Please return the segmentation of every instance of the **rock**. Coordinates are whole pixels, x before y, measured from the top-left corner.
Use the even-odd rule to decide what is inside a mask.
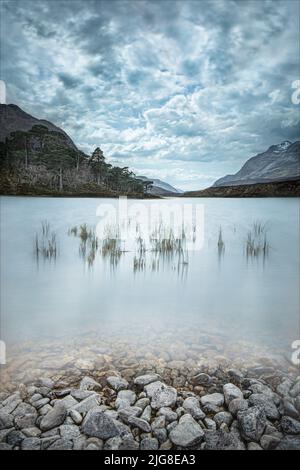
[[[213,412],[218,412],[220,407],[224,404],[224,398],[223,394],[217,393],[213,393],[211,394],[205,395],[200,398],[200,401],[202,405],[208,412],[212,411]]]
[[[244,411],[239,411],[237,415],[239,426],[240,431],[242,436],[246,441],[250,441],[259,442],[262,435],[266,426],[266,415],[261,407],[254,406],[254,407],[248,409]]]
[[[76,411],[80,413],[85,413],[94,408],[100,405],[101,401],[101,399],[99,395],[94,394],[78,403],[74,406],[71,409]]]
[[[249,442],[251,443],[248,443],[247,448],[249,450],[257,451],[258,450],[263,450],[261,446],[257,443],[253,442]]]
[[[282,404],[283,408],[283,412],[282,414],[289,416],[295,419],[298,419],[299,417],[299,413],[297,409],[295,407],[288,399],[284,399]]]
[[[107,378],[107,382],[115,391],[119,391],[127,388],[129,384],[128,383],[126,380],[116,376],[112,376]]]
[[[295,402],[293,403],[295,403],[295,407],[300,414],[300,394],[297,398],[296,396]]]
[[[281,427],[284,433],[287,434],[294,434],[292,435],[300,434],[300,422],[288,416],[283,416],[281,420]]]
[[[140,429],[144,432],[147,433],[151,432],[151,427],[149,423],[145,420],[137,417],[135,416],[130,416],[128,420],[128,423],[139,428]]]
[[[205,425],[207,429],[212,430],[216,430],[217,426],[215,421],[213,419],[209,418],[206,418],[203,420]]]
[[[172,410],[171,408],[167,407],[163,407],[159,409],[158,413],[159,417],[161,415],[165,417],[166,422],[173,422],[177,420],[177,413],[173,411]]]
[[[132,416],[140,416],[142,412],[141,408],[133,406],[129,406],[131,407],[123,408],[118,412],[119,417],[123,422],[128,423],[129,418]],[[145,419],[144,417],[141,419]]]
[[[175,405],[177,398],[177,392],[175,388],[166,385],[162,383],[159,387],[158,386],[152,396],[151,403],[151,407],[154,409],[158,409],[162,407],[171,407]]]
[[[155,392],[160,389],[163,384],[164,386],[163,382],[159,381],[154,381],[156,382],[151,382],[150,384],[146,385],[144,389],[146,394],[149,398],[152,398]]]
[[[204,432],[198,423],[194,419],[191,415],[187,414],[180,418],[178,425],[171,431],[169,437],[172,443],[177,446],[184,447],[190,447],[199,444],[203,440],[204,436]]]
[[[20,444],[25,438],[26,437],[21,431],[13,430],[6,436],[6,439],[7,443],[13,447]]]
[[[3,412],[0,408],[0,430],[10,428],[13,426],[13,416],[10,414],[6,412]]]
[[[139,444],[132,438],[134,437],[126,436],[121,442],[119,446],[118,450],[138,450],[139,448]]]
[[[69,414],[75,424],[79,424],[81,423],[83,418],[82,418],[81,414],[76,410],[72,409],[69,412]]]
[[[53,400],[53,404],[52,402],[50,403],[55,405],[60,404],[62,405],[68,410],[76,406],[78,403],[76,399],[70,395],[68,395],[64,397],[64,398],[56,400]]]
[[[280,438],[276,437],[277,436],[268,435],[264,434],[266,435],[263,435],[260,441],[261,447],[266,450],[273,450],[276,448],[280,441]]]
[[[40,450],[41,446],[41,441],[39,438],[35,437],[30,437],[32,438],[25,438],[21,443],[21,449],[24,450]]]
[[[137,406],[141,408],[143,411],[150,403],[150,402],[149,398],[140,398],[140,399],[136,401],[135,406]]]
[[[152,409],[150,405],[148,405],[144,410],[141,416],[141,419],[143,419],[147,421],[148,422],[150,422],[151,419]]]
[[[115,405],[117,409],[121,408],[125,408],[134,404],[136,400],[136,395],[133,391],[129,390],[122,390],[118,392],[117,398],[115,404]]]
[[[1,411],[2,413],[9,414],[13,412],[16,408],[22,401],[20,397],[20,393],[19,392],[15,392],[15,393],[11,395],[6,399],[2,402],[3,407],[2,405]]]
[[[239,411],[243,411],[247,409],[248,407],[248,403],[245,399],[241,398],[237,398],[230,401],[228,408],[230,413],[234,416],[236,416]]]
[[[243,398],[243,394],[241,390],[235,385],[231,383],[228,383],[223,386],[223,391],[226,405],[228,406],[230,402],[234,399],[241,399]]]
[[[82,390],[75,389],[71,390],[71,396],[76,400],[81,401],[95,394],[96,394],[96,392],[91,390]]]
[[[65,424],[60,426],[60,434],[61,438],[68,440],[72,440],[77,438],[80,436],[80,432],[79,428],[75,425],[74,424],[66,425]]]
[[[193,385],[199,385],[206,386],[210,384],[211,382],[211,378],[208,374],[204,373],[200,373],[196,375],[192,378]]]
[[[238,369],[237,369],[231,368],[233,369],[229,369],[228,372],[229,377],[232,378],[235,382],[239,383],[243,380],[244,376],[242,372]]]
[[[114,420],[109,417],[98,407],[90,410],[84,419],[81,429],[83,433],[89,436],[96,437],[103,439],[108,439],[114,437],[118,435],[118,430]]]
[[[140,449],[143,450],[157,450],[159,446],[159,443],[157,439],[155,438],[147,437],[141,440]]]
[[[284,436],[283,438],[278,445],[277,444],[276,450],[298,450],[299,452],[300,446],[300,436]]]
[[[279,411],[271,398],[262,394],[252,394],[249,399],[248,402],[250,406],[257,406],[261,407],[264,411],[267,418],[271,420],[278,420],[280,417]]]
[[[134,384],[138,386],[143,387],[149,384],[158,380],[159,376],[156,374],[148,374],[140,376],[139,376],[134,379]]]
[[[40,424],[40,428],[42,431],[46,431],[58,426],[62,424],[64,421],[67,415],[67,411],[66,407],[62,404],[61,403],[57,403],[52,410],[43,417]]]
[[[299,395],[300,395],[300,380],[298,380],[295,384],[290,390],[289,392],[290,396],[294,397],[294,398]]]
[[[37,416],[37,414],[28,414],[21,416],[17,416],[15,419],[15,426],[17,429],[21,429],[31,427],[33,427],[35,424]]]
[[[154,436],[158,439],[159,443],[162,443],[166,441],[167,439],[167,433],[166,429],[161,428],[159,429],[155,429],[153,432]]]
[[[81,381],[79,387],[81,391],[100,390],[102,389],[101,385],[92,378],[87,376],[85,376]]]
[[[41,430],[39,428],[35,427],[29,427],[31,428],[26,428],[22,429],[23,434],[27,437],[39,437],[41,434]]]
[[[3,450],[12,450],[12,446],[6,443],[2,442],[0,442],[0,451]]]
[[[183,405],[182,405],[185,410],[192,415],[192,417],[196,419],[197,420],[205,418],[205,413],[201,410],[199,400],[195,397],[189,397],[184,400]]]
[[[116,437],[111,438],[106,441],[104,445],[104,450],[118,450],[122,442],[122,438],[120,436],[116,436]]]
[[[38,387],[46,387],[50,389],[53,389],[55,385],[54,381],[52,379],[48,378],[41,378],[37,380],[35,384]]]
[[[244,450],[245,446],[239,437],[234,433],[224,432],[221,430],[207,430],[205,433],[205,439],[206,441],[205,446],[205,450]]]
[[[290,379],[286,379],[278,385],[276,389],[276,392],[283,397],[288,396],[290,390],[293,384],[293,383]]]
[[[214,416],[214,420],[219,428],[223,423],[225,423],[229,428],[232,423],[233,419],[231,413],[227,412],[219,412]]]
[[[50,445],[49,444],[48,450],[72,450],[73,446],[73,442],[70,440],[60,438],[56,440]]]
[[[43,416],[47,414],[47,413],[53,409],[53,407],[51,405],[47,404],[40,409],[39,410],[39,416]]]

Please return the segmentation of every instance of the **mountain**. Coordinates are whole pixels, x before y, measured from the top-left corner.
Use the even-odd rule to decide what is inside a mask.
[[[171,196],[178,195],[183,193],[183,191],[174,187],[167,183],[158,179],[154,179],[148,178],[145,176],[137,176],[137,178],[145,182],[153,182],[153,184],[151,188],[150,188],[148,192],[153,195],[158,196]]]
[[[61,129],[50,122],[46,120],[38,119],[24,112],[21,108],[14,104],[0,104],[0,142],[5,142],[5,139],[9,137],[13,132],[22,131],[28,132],[35,126],[43,126],[49,130],[57,133],[64,137],[65,143],[71,148],[76,149],[76,146],[70,137]]]
[[[126,195],[130,197],[155,197],[147,193],[147,184],[138,178],[126,167],[113,166],[107,162],[101,149],[97,147],[91,156],[79,150],[65,131],[48,121],[36,118],[28,114],[16,105],[10,105],[0,104],[0,182],[1,194],[22,195],[83,196],[113,196]]]
[[[300,141],[293,142],[285,141],[280,144],[271,146],[268,150],[249,159],[236,174],[226,176],[217,180],[213,186],[222,186],[245,185],[260,183],[285,181],[300,178]]]

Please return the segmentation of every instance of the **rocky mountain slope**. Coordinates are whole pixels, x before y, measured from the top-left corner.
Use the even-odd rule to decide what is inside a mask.
[[[148,178],[144,176],[138,176],[137,178],[145,182],[153,182],[153,186],[149,188],[149,193],[153,195],[160,196],[170,196],[179,195],[183,193],[183,191],[174,187],[167,183],[158,179],[154,179]]]
[[[216,181],[213,186],[216,187],[222,186],[243,185],[280,181],[286,181],[292,179],[300,178],[300,140],[293,143],[286,141],[278,145],[272,145],[268,150],[249,159],[235,175],[228,175]]]

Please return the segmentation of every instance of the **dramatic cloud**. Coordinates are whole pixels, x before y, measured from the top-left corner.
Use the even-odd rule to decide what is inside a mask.
[[[33,115],[50,120],[65,129],[80,148],[88,152],[100,145],[110,161],[134,168],[139,174],[162,178],[182,188],[198,188],[209,185],[220,176],[237,171],[243,162],[254,154],[279,141],[299,139],[299,107],[291,102],[292,83],[299,78],[299,2],[292,0],[179,0],[119,0],[112,1],[90,0],[25,0],[19,1],[1,1],[1,79],[6,80],[8,102],[14,102]]]

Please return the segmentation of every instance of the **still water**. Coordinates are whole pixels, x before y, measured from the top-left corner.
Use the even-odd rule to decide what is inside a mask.
[[[10,344],[38,338],[54,339],[87,331],[120,331],[142,334],[144,327],[162,335],[175,326],[179,336],[181,327],[200,334],[202,325],[233,341],[244,338],[258,344],[269,344],[273,351],[279,345],[288,351],[292,341],[300,337],[299,326],[299,198],[237,199],[169,199],[167,203],[176,205],[176,211],[183,205],[200,205],[204,215],[202,247],[195,247],[180,257],[164,256],[157,263],[150,259],[149,248],[146,248],[145,264],[136,264],[134,250],[124,249],[115,263],[97,251],[91,264],[80,252],[80,239],[70,234],[70,229],[83,223],[95,227],[99,220],[97,209],[100,204],[118,205],[118,200],[105,199],[1,197],[1,338]],[[51,259],[37,258],[35,250],[35,235],[41,231],[41,222],[47,220],[56,236],[57,256]],[[268,249],[257,256],[246,256],[246,243],[254,222],[264,225]],[[139,201],[148,208],[159,201]],[[128,201],[129,206],[137,201]]]

